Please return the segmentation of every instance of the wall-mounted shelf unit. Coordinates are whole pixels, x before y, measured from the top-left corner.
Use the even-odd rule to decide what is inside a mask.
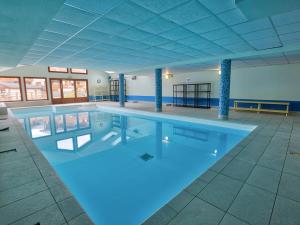
[[[206,108],[211,108],[211,83],[184,83],[182,84],[174,84],[173,87],[173,106],[182,107]]]

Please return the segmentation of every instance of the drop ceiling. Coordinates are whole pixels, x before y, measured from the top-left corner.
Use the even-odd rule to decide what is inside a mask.
[[[48,2],[52,1],[30,0],[29,6],[22,1],[13,0],[9,3],[1,3],[1,19],[5,13],[10,20],[1,20],[1,28],[6,30],[6,35],[0,34],[0,66],[10,66],[19,64],[30,65],[46,65],[87,68],[127,72],[158,67],[169,67],[190,69],[203,68],[214,65],[222,58],[233,58],[236,67],[294,63],[300,61],[300,10],[294,7],[285,7],[285,11],[278,14],[262,16],[250,19],[246,17],[253,8],[240,10],[233,0],[104,0],[79,0],[53,1],[50,7]],[[12,15],[18,12],[24,7],[23,17],[27,15],[38,28],[28,30],[26,21],[12,19]],[[38,2],[41,8],[37,11],[29,9],[35,9],[34,2]],[[281,0],[281,4],[288,4],[289,0],[285,1]],[[15,32],[22,34],[15,38]],[[38,19],[42,14],[45,20]]]

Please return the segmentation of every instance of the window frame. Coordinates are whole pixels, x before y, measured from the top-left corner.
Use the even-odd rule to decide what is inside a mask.
[[[26,101],[42,101],[49,100],[48,88],[48,84],[47,77],[23,77],[24,86],[25,92]],[[45,80],[46,92],[46,96],[48,96],[44,99],[37,99],[29,100],[27,94],[26,80],[27,78],[30,79],[43,79]]]
[[[69,73],[69,68],[65,67],[60,67],[52,66],[48,66],[48,72],[53,73]],[[50,69],[52,68],[62,68],[67,70],[65,71],[54,71]]]
[[[80,70],[85,70],[85,72],[81,73],[83,72],[76,72],[73,70],[79,69],[81,68],[70,68],[70,73],[75,74],[80,74],[87,75],[88,74],[88,70],[86,69],[82,69]]]
[[[23,100],[23,95],[22,88],[21,77],[19,76],[1,76],[0,74],[0,78],[17,78],[19,81],[20,97],[22,98],[19,100],[15,100],[11,101],[5,100],[1,100],[1,102],[22,102]]]

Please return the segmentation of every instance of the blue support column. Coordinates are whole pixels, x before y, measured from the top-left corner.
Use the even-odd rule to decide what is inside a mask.
[[[226,59],[221,61],[221,68],[220,87],[219,106],[219,116],[218,114],[219,119],[224,119],[224,120],[228,119],[229,110],[230,90],[230,86],[231,66],[231,61],[230,59]]]
[[[120,107],[124,107],[125,105],[125,87],[124,74],[120,73],[119,76],[119,99]]]
[[[162,69],[160,68],[156,69],[155,70],[155,98],[156,112],[161,112],[162,110]]]

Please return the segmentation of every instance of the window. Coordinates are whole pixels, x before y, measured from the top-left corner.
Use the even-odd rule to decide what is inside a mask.
[[[26,100],[30,101],[37,100],[46,100],[48,99],[47,86],[47,79],[45,78],[37,78],[25,77],[24,79],[26,98]]]
[[[76,80],[76,92],[77,98],[83,97],[87,97],[87,81],[85,80]]]
[[[20,101],[22,100],[21,89],[20,77],[0,77],[0,102],[3,101]]]
[[[52,98],[55,99],[60,99],[61,97],[61,80],[52,80],[51,78],[51,84]]]
[[[71,68],[70,71],[71,73],[76,74],[88,74],[88,73],[87,69],[79,69]]]
[[[62,81],[63,89],[63,94],[64,98],[75,98],[75,84],[74,80],[64,80]]]
[[[68,68],[61,67],[57,67],[49,66],[48,69],[49,72],[64,73],[68,73]]]

